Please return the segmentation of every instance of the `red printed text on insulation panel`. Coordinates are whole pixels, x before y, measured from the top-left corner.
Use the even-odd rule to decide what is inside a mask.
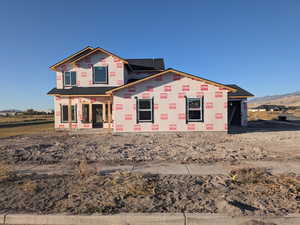
[[[216,91],[215,93],[215,97],[218,98],[224,97],[223,96],[223,92],[221,91]]]
[[[169,103],[169,109],[176,109],[176,103]]]
[[[179,113],[178,115],[178,119],[181,120],[185,120],[186,118],[186,117],[185,113]]]
[[[223,114],[221,113],[216,113],[215,116],[216,119],[223,119]]]
[[[200,90],[203,91],[208,91],[208,85],[207,84],[203,84],[200,86]]]
[[[117,124],[116,127],[116,131],[123,131],[124,130],[124,126],[121,124]]]
[[[115,109],[118,110],[123,110],[123,104],[116,104]]]
[[[194,131],[196,129],[196,125],[194,124],[187,124],[187,130],[192,131]]]
[[[132,120],[133,118],[132,114],[125,114],[124,119],[127,120]]]
[[[141,131],[141,125],[140,124],[136,124],[135,126],[134,124],[134,131]]]
[[[167,99],[168,97],[168,93],[160,93],[160,99]]]
[[[151,130],[155,131],[159,130],[159,125],[157,124],[152,124],[151,129]]]
[[[205,104],[205,108],[208,109],[212,109],[213,107],[213,102],[206,102]]]
[[[169,130],[172,131],[177,130],[177,125],[175,124],[169,124]]]
[[[166,85],[165,87],[164,85],[164,91],[167,92],[171,92],[172,91],[172,87],[170,85]]]
[[[183,92],[179,92],[178,94],[178,98],[181,99],[185,98],[186,93]]]
[[[207,130],[213,130],[214,129],[213,124],[205,124],[206,131]]]
[[[160,119],[163,120],[168,120],[168,114],[167,113],[163,113],[161,114],[160,115]]]
[[[116,76],[116,72],[112,71],[110,73],[109,71],[109,76],[113,77]]]
[[[189,91],[190,89],[190,85],[182,85],[182,91]]]
[[[82,77],[87,77],[88,73],[86,72],[81,72],[80,75]]]

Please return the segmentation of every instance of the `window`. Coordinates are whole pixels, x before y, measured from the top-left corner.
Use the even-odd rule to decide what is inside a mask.
[[[203,122],[203,98],[186,98],[186,105],[187,117],[187,121],[192,122]]]
[[[82,122],[84,123],[88,123],[90,122],[89,117],[89,104],[83,104],[82,107]]]
[[[60,108],[62,108],[61,113],[62,111],[61,120],[63,122],[68,122],[68,106],[66,105],[64,105]]]
[[[108,83],[107,68],[108,67],[93,67],[93,81],[95,84],[100,83]]]
[[[151,99],[137,99],[137,122],[154,122],[153,113],[153,98]]]
[[[64,86],[75,86],[76,84],[76,72],[66,72],[62,73],[64,74]]]
[[[61,108],[61,122],[63,123],[67,123],[69,118],[68,109],[68,105],[62,105]],[[71,108],[71,118],[72,122],[77,122],[77,105],[72,105]]]

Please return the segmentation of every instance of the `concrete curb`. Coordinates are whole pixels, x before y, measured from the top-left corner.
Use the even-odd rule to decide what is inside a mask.
[[[92,215],[88,216],[74,215],[36,215],[22,214],[0,215],[0,224],[11,224],[18,225],[16,224],[39,225],[87,225],[85,224],[94,225],[165,225],[238,225],[252,219],[267,222],[273,222],[279,225],[300,225],[300,214],[295,214],[283,217],[265,217],[247,216],[243,217],[241,216],[235,217],[219,214],[215,214],[173,213],[175,214],[167,213],[135,213],[127,213],[129,214],[105,215]]]
[[[17,214],[7,215],[3,224],[10,224],[43,225],[92,225],[152,225],[150,224],[159,225],[184,225],[184,217],[182,213],[176,214],[152,213],[154,214],[128,214],[106,215],[100,215],[80,216],[58,215],[21,215]]]

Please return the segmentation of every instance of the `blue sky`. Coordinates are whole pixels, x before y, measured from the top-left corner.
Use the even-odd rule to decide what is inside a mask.
[[[64,1],[2,0],[0,10],[0,109],[14,108],[21,109],[31,108],[42,109],[53,108],[53,99],[45,94],[55,86],[55,73],[49,70],[50,65],[88,45],[95,47],[99,46],[125,58],[152,57],[165,57],[166,67],[171,67],[216,81],[226,83],[235,83],[252,92],[257,96],[261,96],[291,92],[300,90],[300,0],[210,0],[180,1],[158,0],[146,1],[142,0],[114,1]]]

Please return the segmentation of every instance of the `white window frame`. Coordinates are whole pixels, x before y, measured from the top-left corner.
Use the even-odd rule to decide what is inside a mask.
[[[138,114],[138,122],[152,122],[153,120],[153,116],[152,103],[153,99],[138,99],[138,104],[137,108]],[[150,120],[141,120],[140,117],[140,111],[150,111],[151,115],[151,116]],[[140,101],[149,101],[150,103],[150,108],[148,109],[140,109]]]
[[[76,86],[77,79],[77,75],[76,71],[67,71],[63,72],[63,79],[64,85],[65,87],[69,87]],[[66,73],[69,73],[70,75],[70,84],[66,84],[66,78],[65,80]],[[72,84],[72,73],[75,73],[75,82],[76,80],[75,84]]]
[[[187,103],[186,107],[188,108],[186,108],[187,114],[187,121],[190,122],[203,122],[203,97],[201,98],[188,98],[187,96]],[[189,106],[190,100],[199,100],[200,102],[200,107],[198,108],[190,108]],[[190,115],[189,117],[190,111],[200,111],[200,119],[190,119]]]

